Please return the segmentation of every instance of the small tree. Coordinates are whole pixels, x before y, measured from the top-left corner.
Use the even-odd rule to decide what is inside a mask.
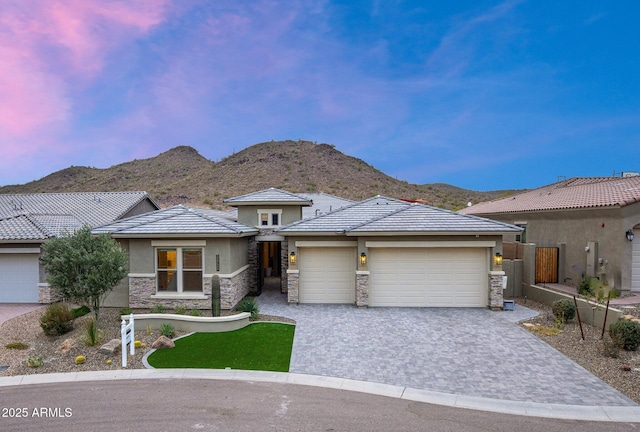
[[[47,240],[42,246],[41,261],[47,274],[47,281],[53,290],[57,291],[64,297],[81,303],[93,308],[98,321],[100,304],[103,299],[127,274],[127,268],[128,256],[118,243],[105,234],[92,236],[90,226],[84,226],[73,234],[66,233],[59,237]]]

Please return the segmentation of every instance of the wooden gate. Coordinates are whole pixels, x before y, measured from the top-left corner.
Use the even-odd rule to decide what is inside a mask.
[[[559,248],[550,248],[536,248],[535,258],[535,283],[558,283],[558,262]]]

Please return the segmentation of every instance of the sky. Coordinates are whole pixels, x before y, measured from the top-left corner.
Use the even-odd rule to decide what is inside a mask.
[[[0,185],[26,183],[72,165],[104,168],[131,160],[151,157],[179,145],[189,145],[214,162],[254,144],[273,140],[300,139],[332,144],[340,151],[363,160],[387,174],[412,183],[444,183],[475,190],[533,188],[575,176],[609,176],[622,171],[640,171],[640,3],[634,0],[607,2],[587,0],[427,1],[215,0],[1,0],[0,5]]]

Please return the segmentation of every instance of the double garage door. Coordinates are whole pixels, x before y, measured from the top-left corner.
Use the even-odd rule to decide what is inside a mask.
[[[487,287],[488,253],[486,248],[371,248],[368,259],[369,279],[369,306],[430,307],[484,307],[487,303]],[[354,303],[357,257],[356,248],[300,248],[299,253],[299,299],[301,303]]]
[[[12,254],[4,254],[0,253],[0,303],[38,303],[38,297],[39,267],[38,253]]]

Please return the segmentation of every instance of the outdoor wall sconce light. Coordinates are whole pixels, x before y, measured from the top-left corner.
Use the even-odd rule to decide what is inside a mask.
[[[494,265],[497,266],[502,266],[503,258],[501,253],[497,252],[494,257]]]
[[[289,260],[290,264],[295,265],[297,260],[296,253],[292,251],[289,256]]]
[[[365,266],[367,263],[367,256],[363,251],[360,256],[360,264],[361,266]]]
[[[628,241],[633,241],[634,237],[634,233],[633,230],[630,229],[626,231],[626,234],[625,234]]]

